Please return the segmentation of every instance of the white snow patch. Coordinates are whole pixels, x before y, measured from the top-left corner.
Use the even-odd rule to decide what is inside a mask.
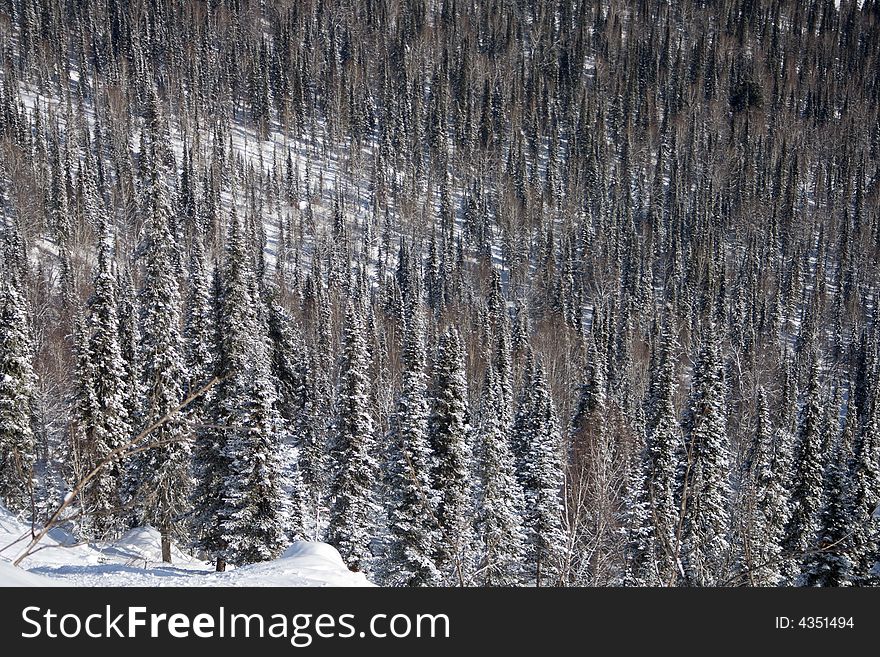
[[[106,555],[109,551],[114,551],[122,555],[128,555],[140,561],[151,562],[161,562],[161,536],[158,530],[151,527],[139,527],[130,530],[114,543],[112,548],[103,551]],[[184,553],[175,546],[172,546],[172,564],[191,563],[202,564],[197,560]]]
[[[161,562],[161,536],[153,527],[138,527],[127,532],[113,543],[77,543],[74,537],[58,528],[51,530],[36,550],[17,567],[11,563],[25,548],[31,538],[31,527],[0,505],[0,587],[47,586],[349,586],[372,586],[363,573],[349,572],[336,548],[324,543],[308,541],[298,541],[289,546],[280,557],[272,561],[243,566],[221,573],[214,572],[213,566],[173,545],[171,564]]]
[[[0,587],[29,587],[60,586],[61,584],[56,580],[34,574],[26,570],[17,567],[6,561],[0,561]]]

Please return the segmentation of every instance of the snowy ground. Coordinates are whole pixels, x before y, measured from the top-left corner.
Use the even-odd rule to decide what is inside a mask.
[[[53,530],[41,543],[39,549],[18,567],[11,563],[22,550],[30,536],[30,528],[0,506],[0,587],[19,586],[343,586],[371,586],[363,574],[349,572],[335,548],[324,543],[301,541],[294,543],[276,560],[219,573],[213,572],[211,566],[175,549],[172,555],[172,564],[161,563],[159,533],[153,528],[134,528],[116,542],[108,544],[76,544],[72,537],[59,530]]]

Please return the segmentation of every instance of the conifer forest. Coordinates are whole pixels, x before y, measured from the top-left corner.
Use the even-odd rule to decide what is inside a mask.
[[[0,0],[0,502],[27,523],[54,522],[85,542],[109,541],[144,524],[159,530],[166,562],[177,548],[223,569],[275,559],[295,539],[323,541],[338,549],[349,568],[387,586],[875,586],[880,573],[880,0]]]

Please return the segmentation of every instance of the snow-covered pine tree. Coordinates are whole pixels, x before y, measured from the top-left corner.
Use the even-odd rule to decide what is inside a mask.
[[[72,419],[71,423],[72,437],[72,448],[71,479],[78,480],[87,474],[87,467],[92,458],[92,453],[95,444],[96,424],[99,408],[93,380],[94,376],[85,311],[81,309],[74,315],[73,345],[76,378],[72,396]],[[88,518],[84,516],[96,483],[93,483],[80,494],[79,503],[84,515],[83,529],[87,529]],[[98,478],[106,475],[102,472],[98,472]]]
[[[818,530],[804,565],[803,582],[805,586],[837,587],[847,585],[851,578],[850,543],[852,535],[851,526],[852,515],[851,513],[847,465],[840,440],[834,440],[831,459],[825,467],[823,482],[823,502],[818,521]]]
[[[90,441],[86,448],[87,459],[82,475],[97,466],[110,456],[111,452],[129,441],[134,436],[125,404],[125,366],[119,343],[117,284],[109,237],[104,230],[98,252],[98,260],[94,276],[94,292],[89,301],[89,324],[92,333],[88,339],[88,359],[82,365],[88,372],[84,373],[93,392],[97,407],[88,422],[92,428]],[[119,531],[121,514],[121,488],[125,464],[114,458],[102,468],[86,489],[84,500],[85,527],[87,534],[95,538],[107,538]]]
[[[231,215],[217,326],[220,340],[218,374],[220,381],[213,399],[213,420],[222,436],[215,441],[222,453],[213,457],[221,465],[218,482],[221,490],[218,514],[223,547],[218,557],[218,568],[226,562],[242,564],[268,560],[277,556],[286,543],[287,505],[282,486],[281,453],[286,435],[286,427],[275,407],[277,396],[271,377],[267,338],[257,314],[259,300],[253,297],[256,287],[250,258],[246,251],[240,223],[234,209]]]
[[[200,417],[192,418],[196,424],[191,466],[195,482],[191,499],[193,508],[192,525],[196,533],[195,545],[207,554],[215,562],[218,571],[224,570],[226,562],[223,554],[226,544],[223,533],[224,484],[227,478],[230,465],[225,451],[226,433],[220,423],[223,419],[220,395],[225,381],[219,377],[230,367],[229,359],[223,357],[223,337],[221,322],[223,316],[224,288],[223,272],[220,264],[215,262],[212,269],[211,292],[211,349],[203,351],[204,347],[197,347],[190,342],[190,356],[200,351],[211,356],[207,372],[218,377],[218,382],[194,408]]]
[[[180,328],[180,295],[176,269],[176,250],[170,229],[170,203],[165,172],[160,159],[154,159],[149,181],[143,279],[139,293],[140,325],[139,357],[142,374],[142,424],[148,426],[167,418],[143,440],[143,445],[154,445],[139,453],[133,460],[131,476],[135,483],[135,503],[139,509],[142,522],[156,526],[161,535],[163,561],[170,562],[172,533],[179,517],[187,510],[190,484],[189,471],[190,456],[189,431],[184,414],[173,412],[183,400],[187,378]],[[160,136],[152,134],[153,146]]]
[[[869,405],[871,410],[867,423],[857,434],[849,467],[849,481],[848,486],[851,492],[851,509],[852,535],[850,541],[851,581],[854,586],[874,586],[880,583],[877,566],[880,561],[880,519],[876,510],[880,505],[880,389],[875,389],[874,395]]]
[[[366,346],[361,317],[355,303],[350,301],[347,305],[343,330],[339,388],[337,395],[333,430],[334,440],[331,456],[333,460],[333,476],[330,488],[331,507],[327,533],[328,541],[337,548],[346,562],[353,570],[370,572],[373,556],[371,549],[379,506],[375,500],[378,484],[379,468],[375,453],[374,419],[370,410],[370,386],[367,374]]]
[[[296,377],[298,388],[294,391],[296,403],[295,413],[291,428],[299,447],[299,458],[298,469],[301,474],[308,511],[312,517],[309,522],[317,541],[327,490],[327,455],[325,426],[327,420],[321,413],[321,405],[318,399],[318,384],[315,372],[316,367],[314,353],[303,344],[304,353],[297,363],[299,370]]]
[[[535,368],[534,357],[529,346],[527,348],[518,397],[516,401],[515,414],[511,425],[510,436],[511,447],[513,451],[516,476],[521,488],[525,489],[526,483],[526,470],[528,465],[529,451],[529,438],[534,431],[533,422],[533,417],[530,411],[535,402],[534,395],[535,391],[533,381],[535,374]]]
[[[458,330],[450,326],[440,337],[432,372],[432,405],[429,426],[429,443],[434,456],[432,486],[438,493],[437,517],[441,533],[437,560],[446,584],[463,586],[469,584],[472,575],[474,550],[473,517],[474,490],[471,471],[472,455],[468,406],[468,394],[463,345]]]
[[[823,400],[819,379],[819,359],[811,349],[808,389],[804,397],[801,421],[796,439],[793,462],[794,468],[790,492],[791,514],[786,530],[785,552],[783,564],[786,581],[791,584],[800,584],[804,563],[813,547],[814,541],[819,529],[818,522],[822,503],[823,485],[823,468],[821,450],[822,441],[821,426]]]
[[[712,321],[706,329],[699,358],[695,367],[688,409],[683,422],[684,450],[681,461],[682,475],[680,493],[682,516],[681,559],[685,582],[692,586],[716,586],[724,583],[729,565],[730,497],[729,445],[727,435],[727,414],[723,362],[721,357],[720,340]]]
[[[525,501],[525,509],[523,525],[527,540],[526,551],[526,573],[528,581],[534,581],[537,586],[558,584],[567,547],[567,542],[563,525],[564,511],[562,495],[564,481],[562,440],[554,407],[542,365],[538,362],[530,364],[520,401],[514,428],[519,452],[517,460],[519,479],[522,485]]]
[[[66,158],[62,158],[60,141],[57,136],[51,140],[50,158],[51,170],[51,178],[48,196],[48,213],[51,224],[52,233],[57,243],[61,246],[66,247],[71,236],[71,215],[69,207],[68,188],[67,180],[70,172],[65,169]]]
[[[226,559],[239,565],[272,559],[278,555],[291,535],[302,536],[302,517],[298,509],[291,518],[288,501],[285,496],[281,454],[287,430],[283,421],[274,408],[275,392],[269,372],[267,359],[260,344],[251,361],[252,370],[247,378],[248,396],[238,400],[239,420],[229,422],[234,428],[227,436],[225,451],[230,464],[228,480],[225,484],[224,531]],[[301,495],[301,490],[296,490],[296,496]]]
[[[500,377],[490,362],[486,369],[486,377],[480,401],[479,448],[477,455],[477,469],[479,476],[479,499],[476,524],[481,551],[477,569],[477,581],[484,586],[510,586],[519,583],[525,542],[521,519],[525,504],[522,490],[517,479],[513,454],[509,442],[509,429],[504,423],[504,395]]]
[[[646,404],[646,439],[641,480],[646,488],[647,497],[644,503],[651,514],[651,526],[653,533],[653,565],[647,564],[642,576],[656,572],[658,580],[645,583],[669,585],[677,574],[678,546],[677,529],[679,522],[679,511],[676,499],[676,478],[678,474],[679,450],[682,440],[680,428],[674,403],[678,387],[676,364],[678,356],[678,343],[670,312],[658,338],[660,342],[651,375],[649,397]]]
[[[658,586],[661,582],[656,559],[654,516],[649,499],[648,486],[644,478],[645,466],[644,449],[635,452],[628,462],[626,488],[624,504],[623,521],[626,540],[624,551],[624,566],[622,582],[625,587]]]
[[[757,423],[751,452],[753,456],[752,475],[749,480],[747,526],[745,534],[745,575],[749,584],[753,586],[776,586],[782,583],[781,572],[781,558],[785,527],[788,520],[788,491],[786,485],[786,474],[791,466],[790,446],[787,432],[781,428],[774,430],[771,423],[766,393],[763,387],[758,390]]]
[[[487,354],[487,362],[492,362],[499,379],[500,390],[502,394],[500,401],[503,414],[500,420],[506,431],[509,427],[511,421],[513,401],[513,395],[511,391],[512,367],[511,336],[511,321],[507,306],[507,302],[502,291],[501,275],[498,269],[493,268],[492,272],[491,285],[486,304],[486,309],[491,335],[491,345],[492,353]]]
[[[214,353],[214,320],[211,303],[211,293],[203,243],[200,235],[195,234],[192,239],[189,264],[187,294],[184,313],[185,356],[186,370],[188,374],[187,389],[189,393],[194,392],[207,382],[213,372],[215,362]],[[204,405],[203,400],[195,400],[190,414],[196,413]]]
[[[3,281],[0,285],[0,498],[10,511],[16,513],[31,509],[33,468],[36,458],[34,433],[32,427],[32,407],[36,381],[33,365],[33,349],[29,331],[26,303],[18,288],[17,281],[18,277],[4,267],[0,267],[0,277]]]
[[[866,329],[860,335],[852,334],[852,340],[853,360],[855,361],[851,367],[852,373],[852,388],[851,397],[858,414],[858,426],[862,427],[868,423],[873,400],[872,383],[875,377],[874,372],[876,365],[874,361],[874,351],[871,347],[873,342]]]
[[[437,586],[443,580],[435,562],[440,534],[437,519],[438,500],[431,479],[433,461],[428,441],[428,417],[426,363],[423,321],[421,311],[411,300],[408,327],[404,340],[402,386],[394,414],[390,420],[385,470],[385,493],[388,509],[389,546],[386,565],[388,583],[406,586]]]
[[[140,355],[139,350],[140,337],[138,323],[138,310],[136,293],[130,268],[126,268],[120,275],[118,301],[119,334],[120,350],[124,365],[125,373],[125,404],[132,427],[139,426],[142,405]]]
[[[213,377],[216,367],[215,340],[215,317],[210,279],[200,236],[196,233],[193,237],[190,255],[187,292],[184,310],[184,346],[186,370],[188,374],[186,389],[188,396],[197,391]],[[198,511],[189,515],[190,531],[195,544],[202,542],[204,529],[212,526],[213,511],[203,517],[199,512],[208,510],[207,500],[211,497],[210,491],[218,489],[211,481],[210,466],[216,453],[213,442],[215,433],[204,425],[210,420],[208,413],[213,389],[209,389],[201,398],[193,400],[187,410],[187,418],[193,437],[190,462],[190,475],[194,481],[190,496],[190,505]],[[203,546],[210,555],[216,553],[216,547]]]
[[[305,519],[308,512],[306,508],[307,496],[304,480],[302,464],[310,455],[303,447],[303,438],[293,431],[301,404],[299,397],[303,384],[301,380],[305,370],[301,362],[307,355],[301,333],[288,312],[279,302],[277,289],[268,286],[264,293],[265,298],[270,355],[270,368],[277,395],[277,409],[287,429],[288,443],[284,445],[283,459],[285,476],[285,488],[288,499],[287,535],[293,540],[303,539],[306,534]]]

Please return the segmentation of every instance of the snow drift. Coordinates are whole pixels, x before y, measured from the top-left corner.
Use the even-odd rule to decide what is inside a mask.
[[[214,572],[211,566],[175,547],[172,552],[173,564],[161,563],[160,533],[152,527],[141,527],[130,530],[114,543],[78,543],[68,534],[56,528],[44,539],[39,548],[18,567],[11,564],[30,538],[30,527],[16,518],[0,504],[0,587],[57,586],[372,586],[363,574],[349,571],[335,548],[322,542],[298,541],[289,546],[280,557],[272,561],[244,566],[221,573]]]

